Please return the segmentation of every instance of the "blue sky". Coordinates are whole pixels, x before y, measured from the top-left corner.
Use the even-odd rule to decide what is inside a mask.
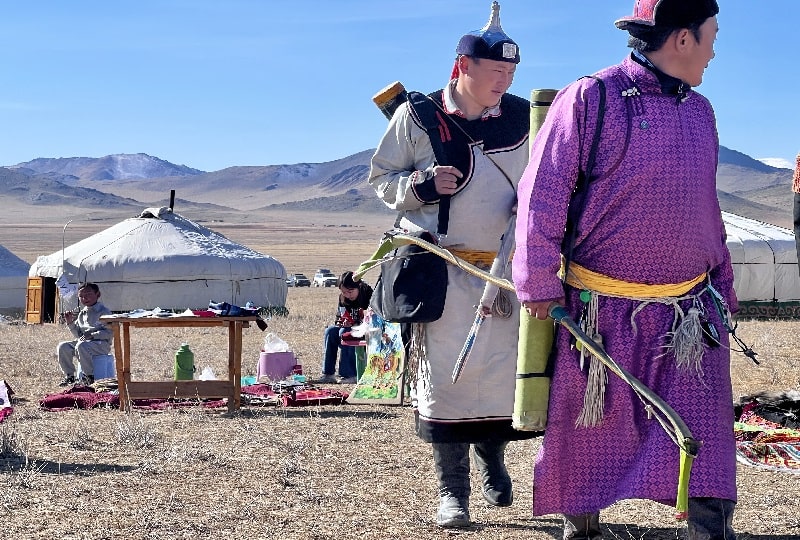
[[[402,81],[406,88],[430,92],[446,84],[453,62],[455,45],[462,34],[484,26],[490,11],[491,0],[409,0],[397,3],[368,0],[83,0],[72,2],[31,0],[0,3],[0,165],[10,165],[40,157],[99,157],[110,154],[143,152],[175,163],[210,171],[237,165],[264,165],[330,161],[376,146],[387,123],[370,98],[389,82]],[[756,158],[781,158],[791,167],[800,148],[800,118],[796,26],[800,18],[800,1],[719,0],[721,7],[716,55],[699,90],[709,97],[716,110],[721,144]],[[621,60],[628,52],[625,33],[613,27],[613,20],[632,11],[633,0],[502,0],[501,21],[506,32],[519,43],[522,57],[511,92],[528,98],[534,88],[560,88],[575,79]]]

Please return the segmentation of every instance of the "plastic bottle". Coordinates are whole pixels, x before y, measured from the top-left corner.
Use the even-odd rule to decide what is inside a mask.
[[[195,368],[194,363],[194,355],[187,343],[182,343],[175,355],[175,376],[174,374],[175,380],[192,380],[194,377]]]

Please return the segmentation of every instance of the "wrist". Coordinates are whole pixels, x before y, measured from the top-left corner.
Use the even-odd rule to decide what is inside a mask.
[[[435,175],[432,168],[429,168],[424,171],[417,171],[414,173],[415,177],[412,187],[416,196],[420,201],[429,203],[437,201],[440,197],[436,190],[435,179]]]

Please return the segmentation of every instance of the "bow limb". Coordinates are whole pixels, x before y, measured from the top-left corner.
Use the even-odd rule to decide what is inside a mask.
[[[679,415],[662,399],[643,383],[629,373],[608,355],[602,347],[581,330],[578,324],[570,318],[564,307],[555,305],[549,309],[549,315],[567,330],[602,363],[631,387],[644,402],[649,411],[654,407],[659,412],[655,416],[670,437],[676,444],[681,452],[677,494],[676,499],[676,519],[686,519],[688,510],[688,486],[693,460],[697,455],[700,444],[692,435],[688,427]]]
[[[394,247],[412,243],[417,245],[439,256],[455,266],[469,273],[486,281],[491,282],[501,288],[511,291],[515,291],[514,285],[510,280],[492,275],[490,272],[483,270],[460,258],[440,246],[427,241],[423,239],[397,232],[386,233]]]
[[[392,238],[387,234],[382,240],[377,249],[369,260],[362,262],[353,275],[354,281],[359,281],[367,271],[380,264],[382,260],[395,246],[392,241]]]
[[[603,348],[586,335],[570,317],[562,306],[555,305],[550,308],[549,315],[557,322],[563,326],[608,368],[630,386],[645,404],[648,411],[656,412],[655,417],[681,451],[681,464],[679,473],[676,508],[676,519],[686,519],[688,510],[688,484],[694,457],[696,457],[700,444],[693,436],[683,420],[671,407],[649,388],[622,368],[605,352]],[[443,248],[419,238],[396,232],[387,233],[387,239],[391,245],[384,254],[393,247],[413,243],[443,258],[448,262],[475,276],[490,282],[505,290],[516,291],[511,281],[493,275],[459,258]],[[374,261],[373,266],[380,261]]]

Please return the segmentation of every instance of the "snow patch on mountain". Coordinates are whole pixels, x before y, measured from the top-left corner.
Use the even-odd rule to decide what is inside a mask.
[[[273,170],[269,173],[268,178],[275,181],[292,179],[295,178],[307,178],[315,174],[317,164],[303,163],[298,164],[274,166]]]
[[[782,158],[757,158],[757,160],[763,163],[772,167],[789,169],[792,170],[794,169],[794,163],[786,159]]]
[[[82,157],[60,158],[38,158],[31,161],[15,165],[10,168],[31,170],[38,174],[65,175],[85,180],[119,180],[142,179],[181,176],[193,176],[205,172],[182,165],[176,165],[165,160],[142,153],[135,154],[118,154],[110,155],[99,158]]]

